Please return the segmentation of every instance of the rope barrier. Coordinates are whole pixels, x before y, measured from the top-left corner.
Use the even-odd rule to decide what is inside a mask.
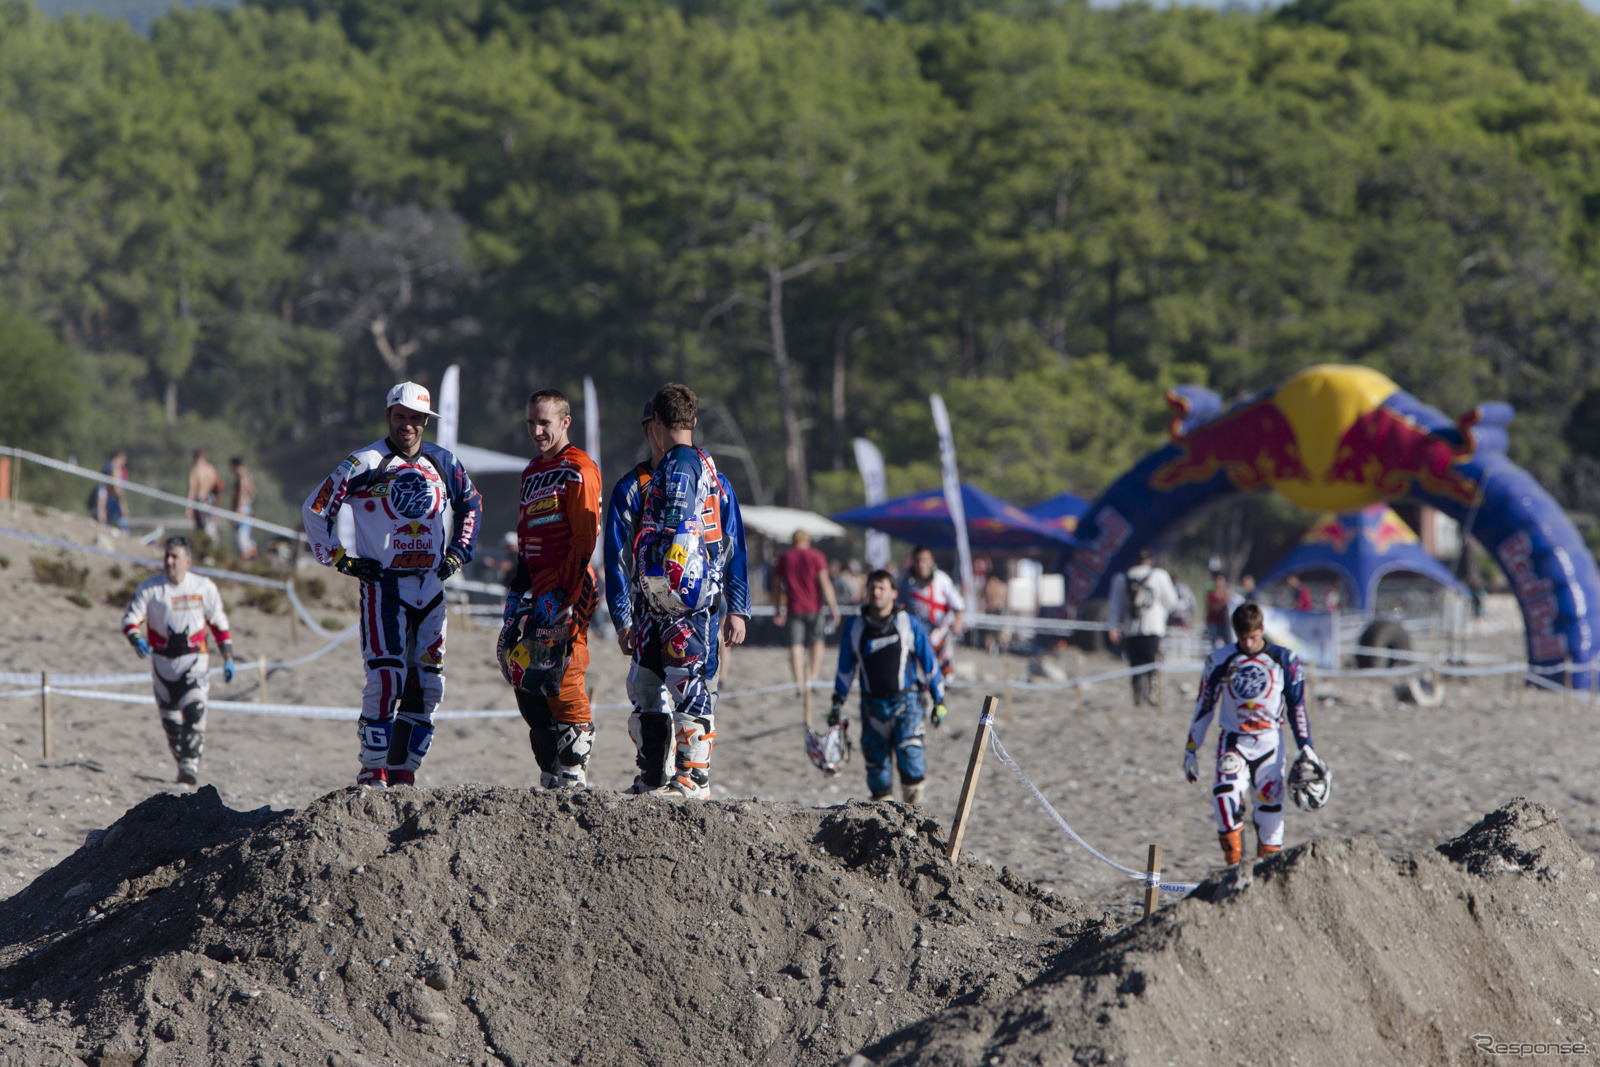
[[[1081,847],[1103,863],[1149,886],[1153,885],[1164,891],[1187,894],[1196,888],[1200,883],[1157,881],[1149,877],[1148,872],[1135,870],[1111,860],[1086,842],[1063,818],[1009,755],[1000,741],[997,731],[990,734],[991,746],[1000,762],[1010,768],[1019,781],[1057,826],[1065,832]]]
[[[22,449],[0,446],[0,454],[27,460],[43,466],[148,497],[209,514],[293,540],[307,540],[303,532],[220,507],[203,503],[126,480],[117,478],[73,464]]]

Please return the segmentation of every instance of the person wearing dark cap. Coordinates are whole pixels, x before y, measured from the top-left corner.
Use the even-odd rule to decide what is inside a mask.
[[[1140,548],[1135,566],[1116,576],[1112,582],[1108,613],[1110,625],[1109,637],[1113,643],[1120,641],[1130,667],[1136,668],[1155,663],[1159,659],[1161,638],[1165,635],[1168,615],[1179,605],[1179,596],[1170,574],[1154,563],[1152,550],[1148,546]],[[1131,677],[1134,704],[1154,703],[1153,671],[1142,671]]]
[[[632,551],[644,500],[653,473],[665,454],[661,436],[652,430],[655,420],[654,402],[645,401],[641,414],[641,429],[650,455],[617,481],[610,494],[603,539],[607,605],[621,650],[632,659],[628,679],[629,697],[633,707],[629,722],[629,734],[635,745],[637,773],[628,793],[648,793],[664,787],[672,773],[674,759],[672,710],[666,698],[663,677],[637,662],[637,637],[644,612],[639,596]]]

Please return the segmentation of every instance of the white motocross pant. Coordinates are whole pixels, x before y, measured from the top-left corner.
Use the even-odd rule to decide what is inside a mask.
[[[1240,827],[1247,793],[1252,804],[1252,816],[1260,845],[1281,846],[1284,833],[1284,800],[1285,754],[1279,742],[1279,732],[1274,730],[1261,733],[1224,732],[1218,737],[1217,758],[1213,789],[1213,806],[1219,833],[1228,833]]]
[[[415,772],[430,747],[433,734],[432,718],[442,699],[447,610],[441,581],[431,572],[385,571],[380,581],[361,585],[361,632],[366,679],[358,728],[361,767],[365,769],[384,767]]]

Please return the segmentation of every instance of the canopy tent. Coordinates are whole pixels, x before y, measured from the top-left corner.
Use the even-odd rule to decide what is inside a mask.
[[[1089,501],[1071,492],[1065,492],[1024,509],[1026,513],[1035,519],[1060,532],[1069,535],[1074,533],[1079,519],[1087,513],[1091,505]]]
[[[797,530],[804,530],[814,539],[841,537],[847,533],[844,527],[824,516],[807,510],[776,506],[749,505],[740,507],[740,516],[746,530],[755,532],[778,542],[789,543]]]
[[[1352,606],[1364,613],[1372,611],[1378,584],[1384,576],[1400,570],[1422,575],[1466,596],[1468,591],[1447,568],[1423,550],[1418,537],[1392,509],[1380,503],[1354,513],[1321,515],[1304,536],[1300,544],[1263,579],[1263,585],[1281,581],[1293,574],[1320,569],[1333,571],[1344,579],[1355,602]]]
[[[1031,516],[1022,510],[976,487],[963,483],[961,489],[970,542],[973,547],[999,550],[1058,549],[1078,544],[1070,535]],[[833,514],[832,518],[840,522],[864,526],[937,549],[951,549],[956,544],[954,527],[941,489],[935,489]]]

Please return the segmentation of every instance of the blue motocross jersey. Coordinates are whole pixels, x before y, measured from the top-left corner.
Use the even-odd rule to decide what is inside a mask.
[[[840,651],[834,691],[835,698],[841,701],[847,696],[853,680],[859,670],[863,697],[887,698],[896,696],[915,686],[919,667],[937,704],[944,701],[943,676],[923,624],[898,604],[887,620],[869,619],[865,609],[845,621],[840,641]]]
[[[692,446],[677,446],[664,457],[660,470],[652,471],[648,464],[640,463],[613,487],[604,535],[604,551],[608,608],[618,629],[634,625],[644,608],[640,594],[637,564],[641,530],[671,538],[678,531],[691,528],[699,538],[705,567],[696,610],[710,610],[721,596],[724,612],[748,618],[750,613],[745,537],[738,499],[726,476],[716,469],[709,456]],[[656,475],[671,471],[670,486],[657,485]]]

